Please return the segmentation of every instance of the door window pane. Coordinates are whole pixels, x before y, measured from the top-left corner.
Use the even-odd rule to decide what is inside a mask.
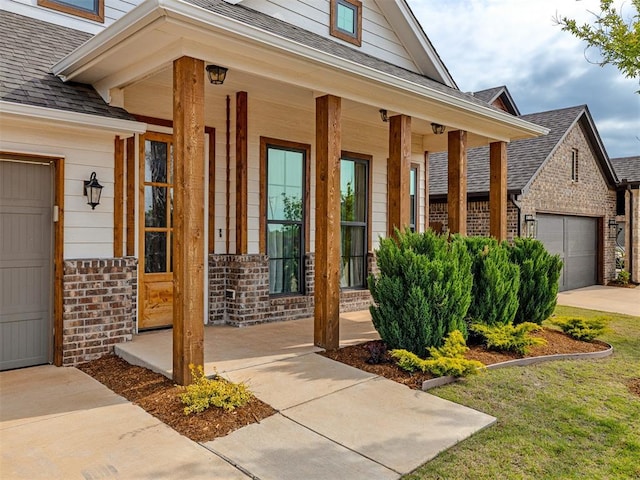
[[[160,183],[168,183],[172,181],[172,170],[173,150],[172,146],[165,142],[149,140],[145,140],[145,182]]]
[[[167,271],[167,232],[151,232],[147,231],[145,234],[145,273],[159,273]]]
[[[341,226],[341,250],[342,254],[341,275],[341,287],[365,286],[366,277],[366,227],[358,226]]]
[[[167,187],[145,186],[145,227],[167,227]]]

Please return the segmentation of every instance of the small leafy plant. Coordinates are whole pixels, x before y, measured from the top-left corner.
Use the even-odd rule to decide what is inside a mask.
[[[572,317],[554,317],[550,319],[551,323],[558,326],[567,334],[576,339],[584,341],[591,341],[606,331],[606,321],[605,317],[589,318],[574,316]]]
[[[369,351],[370,357],[366,361],[366,363],[371,364],[378,364],[382,363],[386,361],[387,345],[382,341],[375,341],[367,344],[365,348]]]
[[[185,393],[180,394],[180,399],[185,406],[184,411],[185,415],[202,412],[212,406],[222,408],[227,411],[233,411],[235,408],[245,406],[254,396],[243,383],[237,384],[225,380],[217,376],[211,379],[207,378],[201,365],[195,366],[191,363],[189,367],[193,377],[193,383],[185,387],[186,389]]]
[[[475,323],[471,325],[470,329],[482,337],[487,348],[494,350],[505,351],[512,351],[523,355],[527,354],[531,346],[547,344],[545,339],[538,337],[533,337],[529,335],[532,332],[538,331],[542,329],[540,325],[530,322],[526,322],[516,325],[511,324],[490,326],[479,323]]]
[[[630,274],[629,272],[625,270],[621,270],[618,274],[617,279],[618,282],[623,285],[628,285],[630,280]]]
[[[396,359],[399,367],[407,371],[412,372],[418,370],[438,376],[452,375],[450,376],[460,377],[478,373],[484,366],[481,362],[474,360],[468,360],[464,358],[464,354],[468,351],[463,335],[460,331],[454,330],[447,337],[443,346],[438,348],[434,347],[429,348],[430,358],[423,359],[413,353],[406,350],[391,350],[391,356]]]

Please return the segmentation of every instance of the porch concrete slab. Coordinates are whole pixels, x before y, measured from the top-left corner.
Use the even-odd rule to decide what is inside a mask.
[[[496,421],[494,417],[431,395],[425,392],[412,390],[407,387],[379,377],[283,411],[283,415],[333,441],[399,473],[408,473],[445,450]]]
[[[389,480],[398,478],[398,474],[373,461],[335,443],[277,413],[259,423],[248,426],[229,435],[203,444],[209,449],[232,463],[241,465],[243,470],[261,480],[324,480],[329,479],[352,480]]]
[[[0,402],[3,420],[0,424],[0,470],[2,478],[19,479],[100,479],[115,478],[160,479],[188,478],[193,479],[247,479],[240,471],[196,443],[182,436],[138,407],[127,402],[85,374],[73,368],[40,367],[1,373],[2,389],[0,393]],[[78,393],[78,403],[74,397],[70,392]],[[32,401],[37,402],[36,409],[32,411]]]
[[[326,358],[315,354],[309,354],[226,373],[222,375],[234,382],[245,382],[256,396],[278,410],[283,410],[343,389],[375,377],[375,375]]]
[[[563,305],[608,312],[624,314],[635,316],[640,316],[640,287],[632,288],[612,287],[596,285],[558,293],[558,304]]]
[[[246,327],[214,326],[205,327],[204,349],[205,355],[205,374],[210,375],[244,369],[322,350],[314,345],[313,332],[314,321],[312,317],[298,320],[260,324]],[[168,329],[142,333],[133,337],[133,341],[115,345],[116,354],[132,364],[142,366],[171,378],[172,372],[172,330]],[[342,313],[340,317],[341,339],[340,345],[344,346],[379,338],[371,322],[369,311]]]

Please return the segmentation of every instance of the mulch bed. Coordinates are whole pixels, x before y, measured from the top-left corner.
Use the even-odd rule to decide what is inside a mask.
[[[252,400],[244,407],[228,412],[218,408],[212,408],[197,414],[185,415],[182,404],[178,396],[184,389],[165,377],[142,367],[131,365],[124,360],[113,355],[108,355],[101,358],[78,366],[78,368],[102,383],[116,393],[142,408],[183,435],[196,442],[206,442],[225,435],[244,426],[257,422],[276,413],[272,407],[256,398]],[[434,377],[422,372],[408,373],[398,367],[387,355],[384,363],[376,364],[366,363],[370,356],[367,346],[374,341],[342,348],[336,351],[320,353],[321,355],[406,385],[414,389],[422,389],[422,382]],[[585,353],[605,350],[609,346],[600,341],[584,342],[573,339],[561,332],[545,328],[534,335],[547,339],[547,345],[535,346],[526,357],[566,353]],[[482,346],[472,346],[465,357],[478,360],[486,365],[523,357],[516,354],[489,351]],[[640,395],[640,379],[635,379],[627,385],[633,393]]]
[[[101,358],[78,366],[78,368],[102,383],[113,391],[140,407],[181,434],[197,442],[206,442],[225,435],[244,426],[257,422],[276,413],[273,408],[256,398],[252,399],[247,405],[230,412],[217,408],[211,408],[200,413],[185,415],[184,407],[178,396],[183,391],[183,387],[178,386],[164,376],[142,367],[131,365],[124,360],[113,355],[108,355]]]
[[[640,378],[634,378],[636,379],[632,379],[627,383],[628,389],[629,387],[630,392],[640,397]]]
[[[610,347],[601,341],[585,342],[576,340],[560,331],[546,328],[532,335],[544,338],[548,344],[532,347],[527,355],[523,356],[516,353],[491,351],[482,346],[471,346],[465,357],[471,360],[477,360],[486,365],[493,364],[515,359],[557,354],[578,353],[587,353],[605,350]],[[336,351],[319,353],[319,354],[340,362],[350,365],[368,372],[382,376],[416,389],[421,390],[424,381],[435,377],[429,373],[417,372],[409,373],[399,368],[387,354],[381,364],[369,364],[370,352],[366,346],[377,341],[373,341],[342,348]]]

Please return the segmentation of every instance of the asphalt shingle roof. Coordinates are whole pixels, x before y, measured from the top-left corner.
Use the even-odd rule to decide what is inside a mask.
[[[532,123],[546,127],[550,130],[548,135],[509,143],[507,148],[508,162],[508,191],[513,192],[518,192],[522,190],[549,156],[570,128],[586,110],[586,105],[525,115],[519,117]],[[483,194],[489,192],[489,147],[471,148],[467,152],[467,189],[469,194]],[[445,195],[448,189],[447,168],[447,152],[438,152],[430,155],[429,173],[430,195]]]
[[[65,83],[50,73],[50,67],[59,60],[90,38],[90,34],[5,11],[0,11],[0,100],[16,103],[127,120],[134,120],[124,109],[108,106],[92,86],[73,82]]]
[[[356,48],[339,43],[328,38],[306,30],[240,4],[233,5],[221,0],[182,0],[188,3],[195,5],[217,14],[261,29],[326,53],[331,54],[420,85],[432,88],[438,91],[487,107],[495,108],[478,98],[442,84],[426,76],[411,71],[364,53]]]
[[[619,181],[625,179],[629,182],[640,182],[640,156],[634,156],[632,157],[628,157],[612,158],[611,161]]]
[[[506,87],[502,86],[492,88],[474,92],[474,96],[485,102],[490,103],[495,100],[495,99],[502,91]]]

